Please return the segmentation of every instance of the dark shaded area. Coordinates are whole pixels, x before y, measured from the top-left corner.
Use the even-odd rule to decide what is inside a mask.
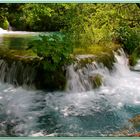
[[[140,9],[140,3],[136,3],[136,4]]]
[[[66,80],[65,71],[60,68],[54,71],[47,71],[43,69],[43,65],[40,65],[37,70],[37,72],[35,80],[35,84],[38,89],[47,89],[49,91],[64,90],[66,84]]]

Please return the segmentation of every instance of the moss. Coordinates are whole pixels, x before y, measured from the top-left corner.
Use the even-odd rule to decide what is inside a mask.
[[[115,58],[113,53],[111,51],[110,53],[106,53],[102,54],[98,57],[96,59],[97,62],[100,63],[101,63],[110,70],[112,70],[114,62],[115,62]]]
[[[95,74],[97,75],[90,76],[90,80],[93,86],[93,88],[97,88],[101,86],[103,81],[102,76],[99,74]]]
[[[133,52],[130,56],[129,54],[129,62],[130,66],[133,66],[137,64],[138,59],[140,59],[140,47],[137,47]]]
[[[129,62],[130,66],[135,66],[137,64],[138,58],[136,55],[130,55],[129,58]]]
[[[112,43],[108,44],[109,45],[108,48],[106,44],[106,46],[94,45],[90,47],[86,48],[76,48],[74,49],[74,53],[72,54],[76,55],[87,54],[91,54],[95,57],[83,59],[82,59],[78,62],[78,66],[80,67],[84,67],[86,64],[91,63],[94,61],[99,62],[97,63],[101,63],[105,66],[110,70],[111,70],[115,61],[115,58],[113,52],[114,51],[118,50],[121,46],[118,44],[112,44],[114,43],[110,44]]]
[[[5,59],[11,61],[9,60],[14,61],[20,61],[28,63],[31,63],[35,61],[39,61],[42,59],[36,56],[38,55],[34,54],[31,50],[14,50],[4,49],[0,49],[0,58]]]
[[[77,64],[76,69],[79,69],[85,67],[87,64],[91,64],[94,60],[94,58],[87,58],[83,59],[79,60],[81,61],[77,61]]]

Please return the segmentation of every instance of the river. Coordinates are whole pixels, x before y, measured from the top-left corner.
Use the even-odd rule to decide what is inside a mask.
[[[102,65],[96,64],[96,71],[93,67],[95,64],[91,64],[82,70],[77,72],[72,65],[67,68],[67,87],[66,91],[60,92],[47,92],[39,90],[29,89],[24,88],[20,87],[15,87],[7,83],[0,83],[0,136],[108,136],[119,135],[121,132],[126,130],[128,134],[134,133],[139,131],[139,127],[135,129],[132,125],[128,120],[136,115],[140,115],[140,73],[138,72],[130,71],[130,70],[127,64],[128,61],[123,51],[121,51],[121,55],[115,54],[116,62],[114,63],[114,67],[111,72],[106,68]],[[96,89],[92,89],[89,82],[87,81],[86,76],[95,73],[100,73],[103,77],[103,83],[101,87]]]

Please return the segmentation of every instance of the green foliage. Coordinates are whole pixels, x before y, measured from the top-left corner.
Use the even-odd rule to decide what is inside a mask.
[[[69,16],[68,27],[65,31],[70,30],[68,31],[72,33],[72,38],[75,45],[75,47],[89,47],[93,45],[94,44],[104,44],[112,40],[114,36],[114,31],[116,30],[120,30],[123,26],[122,27],[123,24],[128,28],[131,30],[131,36],[126,40],[130,40],[127,42],[130,43],[129,41],[133,38],[133,39],[137,36],[135,33],[136,32],[135,28],[139,28],[139,26],[140,16],[139,18],[140,11],[136,4],[78,4],[70,10],[71,10],[67,16]],[[122,42],[126,45],[124,46],[128,45],[125,40],[125,42]],[[132,44],[136,44],[138,43],[134,43],[135,41],[133,40]],[[131,45],[130,49],[133,46]]]
[[[90,4],[82,3],[43,3],[45,4],[39,3],[25,3],[21,4],[2,4],[0,7],[0,15],[1,19],[7,19],[10,23],[10,25],[14,27],[18,30],[42,31],[63,31],[70,34],[68,42],[71,42],[73,47],[78,48],[86,48],[91,47],[96,44],[105,46],[106,42],[110,42],[114,39],[119,40],[119,43],[123,44],[124,49],[128,54],[132,54],[139,46],[139,33],[138,29],[140,29],[140,7],[136,3],[130,4],[123,3],[119,4],[98,4],[94,3]],[[39,49],[37,53],[42,53],[43,51],[47,52],[44,47]],[[58,60],[58,58],[52,58],[54,62]],[[60,52],[57,46],[56,49],[59,53]],[[56,46],[59,41],[54,37],[57,41]],[[0,21],[0,23],[4,23],[4,22]],[[5,27],[7,23],[5,21]],[[55,45],[50,44],[54,47]],[[46,54],[42,54],[45,56],[46,56]],[[43,40],[43,37],[40,39]],[[4,25],[0,25],[2,27]],[[60,49],[61,51],[61,46]]]
[[[51,17],[51,14],[53,10],[51,8],[44,4],[32,4],[28,3],[30,4],[26,4],[21,7],[23,14],[24,15],[22,15],[20,20],[22,21],[26,21],[25,22],[29,28],[32,27],[32,30],[39,30],[41,25],[42,29],[42,31],[45,25],[45,23],[47,27],[46,21],[49,22],[48,18]]]
[[[9,23],[7,19],[5,19],[3,25],[3,29],[6,29],[7,30],[9,26]]]
[[[132,66],[136,65],[138,60],[138,58],[137,54],[134,53],[130,55],[129,58],[129,64]]]
[[[140,46],[138,46],[138,48],[137,46],[131,55],[130,53],[129,60],[129,64],[132,66],[136,65],[138,60],[140,57]]]
[[[124,26],[117,28],[115,32],[115,37],[118,38],[119,38],[119,39],[122,43],[125,51],[129,54],[132,54],[137,47],[139,47],[140,43],[139,44],[140,40],[140,35],[136,29],[129,28],[128,26]]]
[[[66,12],[69,10],[71,4],[51,4],[45,3],[41,4],[33,3],[26,3],[24,4],[11,4],[8,9],[9,15],[7,16],[9,21],[10,21],[10,24],[18,30],[23,30],[42,31],[58,31],[63,28],[66,24],[65,20],[64,20]],[[14,11],[13,9],[14,7]]]
[[[32,48],[35,53],[40,57],[43,59],[43,61],[42,59],[44,69],[48,71],[54,71],[59,68],[60,68],[66,64],[70,62],[70,54],[72,51],[72,45],[69,40],[67,36],[63,36],[58,34],[53,34],[49,35],[39,35],[39,37],[37,39],[30,43],[29,48]]]
[[[6,30],[8,29],[9,25],[9,23],[7,19],[5,18],[4,18],[0,20],[0,27]]]

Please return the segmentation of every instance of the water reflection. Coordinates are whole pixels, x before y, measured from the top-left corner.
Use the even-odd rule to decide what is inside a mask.
[[[0,46],[3,42],[3,37],[0,37]]]
[[[0,47],[3,48],[7,48],[17,50],[23,50],[27,48],[28,44],[34,37],[35,36],[29,35],[31,36],[27,35],[20,36],[18,35],[13,35],[15,36],[11,35],[2,35],[4,36],[0,36]]]

